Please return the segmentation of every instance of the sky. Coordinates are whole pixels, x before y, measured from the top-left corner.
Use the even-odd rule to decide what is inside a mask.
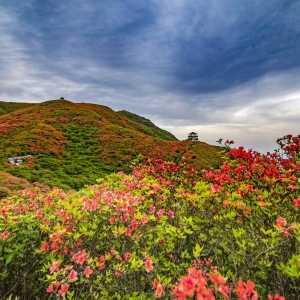
[[[183,140],[190,131],[197,131],[200,139],[213,144],[219,137],[234,139],[237,145],[241,144],[259,151],[274,150],[276,138],[289,133],[300,134],[300,0],[295,0],[126,0],[0,0],[0,101],[39,102],[61,97],[80,102],[90,102],[106,105],[116,110],[124,109],[145,116]]]

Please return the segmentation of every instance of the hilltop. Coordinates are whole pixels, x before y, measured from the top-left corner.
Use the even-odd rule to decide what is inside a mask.
[[[138,157],[156,157],[173,160],[184,154],[197,169],[213,166],[217,166],[221,158],[220,148],[203,143],[192,144],[188,142],[178,141],[175,136],[153,124],[150,120],[126,111],[117,112],[106,106],[84,103],[75,103],[65,100],[53,100],[37,104],[5,102],[0,102],[0,110],[2,114],[0,118],[0,171],[30,182],[38,182],[67,189],[77,189],[87,184],[95,183],[97,179],[106,174],[117,171],[129,171],[131,161]],[[6,161],[9,157],[31,155],[29,159],[25,160],[20,166],[12,166]]]

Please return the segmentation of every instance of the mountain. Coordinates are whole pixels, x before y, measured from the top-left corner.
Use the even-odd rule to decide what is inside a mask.
[[[56,186],[68,189],[77,189],[87,184],[95,183],[97,179],[105,174],[116,171],[129,171],[131,161],[141,155],[145,157],[157,157],[165,159],[177,159],[182,152],[188,158],[195,167],[199,169],[219,164],[221,157],[221,148],[200,142],[195,144],[185,141],[179,141],[170,133],[159,128],[147,119],[126,111],[116,112],[106,106],[84,103],[75,103],[64,100],[53,100],[37,104],[0,102],[2,113],[0,117],[0,172],[7,174],[26,181],[26,183],[38,182],[50,186]],[[23,159],[19,166],[13,165],[7,161],[10,157],[31,155]]]

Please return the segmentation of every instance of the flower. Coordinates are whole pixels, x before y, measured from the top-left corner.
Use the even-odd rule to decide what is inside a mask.
[[[60,268],[61,262],[59,261],[53,261],[53,262],[50,268],[49,269],[50,274],[54,273],[59,271],[59,266]]]
[[[276,227],[280,229],[284,228],[287,224],[287,223],[286,219],[280,216],[278,217],[277,218],[275,224]]]
[[[164,290],[164,286],[160,283],[156,280],[158,279],[154,279],[152,283],[152,287],[154,290],[154,294],[155,298],[160,298],[164,295],[165,291]]]
[[[211,188],[212,193],[217,193],[221,191],[221,186],[217,184],[213,184],[212,183]]]
[[[86,262],[87,258],[87,252],[86,254],[85,250],[81,250],[83,251],[80,251],[76,253],[72,256],[72,260],[76,263],[80,265],[82,265]]]
[[[68,278],[69,282],[73,282],[77,281],[78,277],[78,273],[74,270],[71,270],[70,274],[69,272]]]
[[[283,296],[278,295],[280,294],[275,294],[274,296],[271,294],[269,294],[267,299],[270,300],[285,300],[285,297]]]
[[[131,255],[131,253],[127,251],[123,254],[123,260],[126,262],[130,259]]]
[[[144,263],[145,268],[147,273],[149,273],[153,271],[153,263],[152,258],[148,256],[148,257],[145,258]]]
[[[255,285],[253,281],[249,280],[246,282],[245,282],[241,280],[237,283],[235,290],[239,300],[256,300],[258,299],[258,295],[256,291],[255,290]]]
[[[211,282],[217,286],[220,286],[225,284],[226,282],[225,278],[221,275],[217,273],[212,273],[208,275],[210,276],[209,277],[211,281]]]
[[[45,241],[43,242],[42,243],[40,247],[40,251],[44,252],[48,252],[50,249],[49,243]]]
[[[53,284],[50,284],[47,289],[47,291],[46,289],[47,293],[53,293],[54,292],[54,288]]]
[[[298,198],[293,201],[294,205],[294,207],[298,208],[299,206],[300,208],[300,198]]]
[[[88,278],[93,274],[93,269],[88,266],[84,269],[84,271],[83,272],[85,277]]]
[[[83,202],[83,208],[87,211],[96,211],[98,208],[98,204],[97,199],[93,198],[95,199],[87,199],[84,201]]]
[[[96,264],[99,269],[99,270],[103,270],[105,268],[106,260],[105,256],[100,256],[98,259]]]
[[[63,297],[65,297],[65,296],[69,289],[69,285],[67,283],[63,283],[60,287],[60,288],[58,292],[59,295]]]
[[[224,284],[224,285],[219,286],[218,290],[221,295],[226,299],[229,299],[230,293],[231,290],[230,290],[229,286]]]
[[[7,240],[10,236],[10,232],[6,230],[0,233],[0,240],[4,240],[3,241]]]

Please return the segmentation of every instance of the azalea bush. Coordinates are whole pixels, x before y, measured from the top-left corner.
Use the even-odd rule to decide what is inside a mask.
[[[24,299],[40,298],[93,299],[232,299],[247,300],[264,299],[273,300],[296,299],[300,293],[300,164],[299,159],[300,137],[287,136],[279,141],[282,150],[263,155],[243,148],[227,148],[227,159],[220,168],[208,170],[199,175],[183,156],[177,163],[154,159],[135,165],[130,175],[122,173],[112,174],[101,180],[95,185],[87,187],[78,192],[64,192],[58,189],[43,193],[38,189],[24,190],[17,196],[0,201],[0,293],[4,298],[18,296]]]

